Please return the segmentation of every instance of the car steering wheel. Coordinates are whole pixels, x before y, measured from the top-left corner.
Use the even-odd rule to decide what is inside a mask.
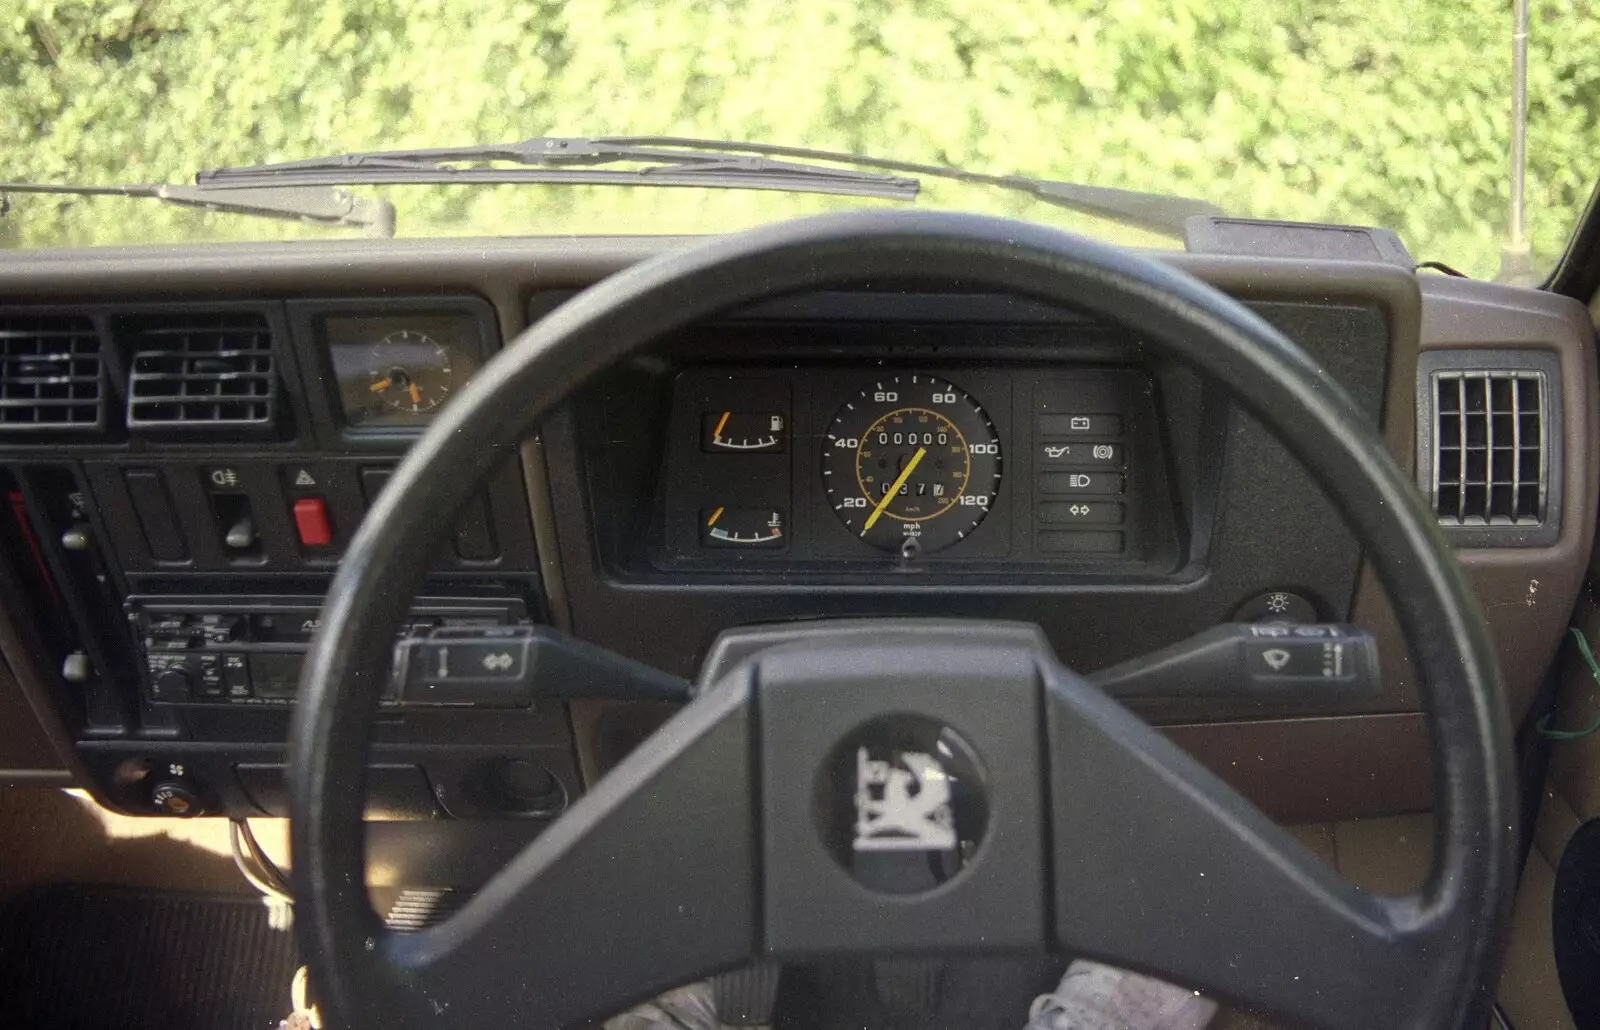
[[[1100,958],[1316,1028],[1463,1028],[1482,1020],[1513,883],[1514,810],[1506,711],[1487,629],[1453,556],[1411,485],[1342,388],[1298,348],[1232,298],[1147,257],[1032,224],[948,213],[877,211],[778,224],[671,252],[606,279],[526,330],[480,372],[411,449],[355,536],[329,591],[303,673],[292,735],[293,873],[300,941],[331,1025],[390,1027],[558,1027],[609,1014],[673,986],[762,958],[784,961],[843,955],[1051,952]],[[502,451],[532,434],[542,416],[595,373],[669,332],[762,300],[823,288],[866,288],[889,282],[953,284],[1074,309],[1129,329],[1149,345],[1221,382],[1304,463],[1341,510],[1383,581],[1412,650],[1430,728],[1438,822],[1431,876],[1413,896],[1378,897],[1343,880],[1196,761],[1055,659],[1038,629],[1012,623],[889,621],[879,633],[827,626],[746,658],[714,681],[442,924],[414,934],[387,931],[365,896],[362,809],[372,716],[390,673],[393,640],[425,570],[394,555],[432,553]]]

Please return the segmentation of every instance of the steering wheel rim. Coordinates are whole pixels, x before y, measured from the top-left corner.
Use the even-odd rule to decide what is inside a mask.
[[[975,216],[925,212],[885,212],[809,218],[714,240],[640,264],[589,289],[523,333],[483,369],[410,450],[353,540],[328,594],[304,669],[291,737],[293,874],[301,945],[331,1016],[351,1023],[366,1014],[394,1025],[441,1025],[452,1003],[421,973],[429,956],[475,928],[491,901],[458,916],[426,943],[396,946],[364,896],[362,810],[370,718],[389,672],[391,640],[427,570],[388,558],[397,553],[431,553],[449,526],[504,453],[534,431],[540,418],[585,380],[637,348],[680,328],[758,301],[809,290],[871,286],[874,282],[939,281],[1074,308],[1130,328],[1152,346],[1222,382],[1317,478],[1365,547],[1390,595],[1415,659],[1433,748],[1437,829],[1433,871],[1421,892],[1383,907],[1381,933],[1412,942],[1414,989],[1395,991],[1395,1025],[1445,1028],[1465,1025],[1485,1004],[1483,988],[1510,905],[1515,824],[1506,712],[1488,632],[1458,566],[1412,486],[1338,384],[1281,334],[1236,301],[1176,270],[1128,252],[1040,226]],[[1134,731],[1108,710],[1069,675],[1046,676],[1075,711],[1111,737]],[[1173,956],[1131,957],[1158,972],[1187,973]],[[1163,752],[1161,760],[1199,784],[1205,775]],[[1234,831],[1241,840],[1271,833],[1255,818]],[[584,800],[545,837],[581,821]],[[1347,1011],[1312,1020],[1323,1025],[1349,1026]],[[1293,996],[1278,987],[1268,1004],[1288,1008]]]

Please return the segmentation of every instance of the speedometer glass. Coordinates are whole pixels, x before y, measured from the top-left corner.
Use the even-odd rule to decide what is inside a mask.
[[[946,380],[917,373],[884,377],[866,386],[837,412],[823,439],[822,471],[829,504],[850,531],[872,546],[899,552],[905,558],[946,548],[968,537],[986,517],[1002,482],[1002,458],[999,437],[989,416],[970,395]]]

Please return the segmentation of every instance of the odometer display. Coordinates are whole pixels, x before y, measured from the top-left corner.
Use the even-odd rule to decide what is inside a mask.
[[[999,438],[986,412],[964,391],[940,378],[915,373],[884,377],[862,390],[839,410],[824,436],[822,462],[824,485],[829,503],[849,530],[874,546],[910,557],[948,547],[971,535],[988,513],[1002,482],[1002,459]]]

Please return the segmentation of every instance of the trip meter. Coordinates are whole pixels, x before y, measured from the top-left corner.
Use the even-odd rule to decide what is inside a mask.
[[[1002,454],[998,435],[989,416],[971,396],[945,379],[917,374],[887,376],[866,387],[840,409],[822,439],[822,471],[828,503],[851,532],[876,547],[900,552],[907,559],[953,545],[971,534],[987,515],[1002,481]]]

